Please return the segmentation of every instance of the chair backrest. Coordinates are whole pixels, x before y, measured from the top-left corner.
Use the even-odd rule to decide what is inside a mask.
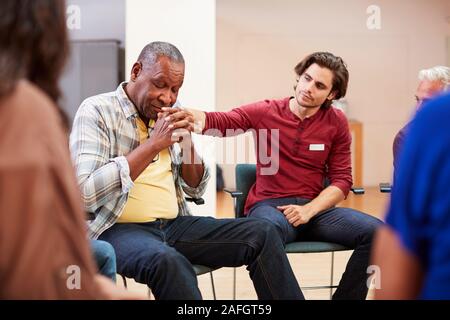
[[[235,217],[244,217],[244,209],[246,200],[250,189],[256,181],[256,164],[237,164],[235,168],[235,172],[236,190],[242,192],[242,194],[236,198],[235,209]],[[328,178],[324,178],[324,188],[326,188],[330,183]]]
[[[242,192],[242,195],[237,197],[235,207],[236,205],[235,211],[236,217],[244,217],[244,208],[247,197],[250,189],[256,181],[256,164],[237,164],[235,169],[236,183],[236,189]]]

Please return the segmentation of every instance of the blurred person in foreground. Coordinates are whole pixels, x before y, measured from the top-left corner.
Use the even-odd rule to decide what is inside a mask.
[[[450,176],[450,131],[448,125],[450,121],[450,93],[426,103],[419,111],[411,123],[408,135],[406,136],[404,148],[401,153],[394,181],[390,206],[386,218],[386,226],[379,230],[375,240],[372,263],[380,268],[378,283],[382,286],[374,292],[376,299],[450,299],[450,190],[449,186]]]
[[[68,53],[68,45],[65,16],[65,2],[56,0],[1,0],[0,5],[0,252],[0,299],[104,299],[141,298],[117,287],[107,278],[96,274],[96,269],[87,238],[81,200],[69,154],[65,117],[56,104],[60,96],[58,81]]]
[[[450,68],[446,66],[435,66],[431,68],[421,70],[418,75],[419,83],[415,94],[416,106],[416,110],[420,110],[421,106],[432,98],[448,90],[450,86]],[[393,144],[394,170],[398,165],[399,155],[404,143],[405,137],[409,130],[410,122],[409,122],[396,134]]]

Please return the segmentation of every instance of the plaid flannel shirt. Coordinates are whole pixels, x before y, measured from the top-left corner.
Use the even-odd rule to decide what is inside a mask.
[[[127,201],[129,192],[134,184],[130,177],[129,166],[125,156],[139,146],[139,136],[136,121],[138,114],[137,110],[124,91],[123,86],[127,83],[123,82],[118,87],[116,91],[91,97],[83,101],[76,114],[70,138],[70,148],[86,211],[94,214],[95,218],[88,223],[88,232],[90,237],[94,239],[114,224],[121,214]],[[193,198],[200,198],[205,191],[210,175],[208,167],[204,164],[204,174],[198,187],[194,188],[186,184],[181,175],[181,149],[176,142],[170,149],[172,164],[172,171],[174,180],[179,211],[178,215],[191,215],[185,199],[184,193]]]

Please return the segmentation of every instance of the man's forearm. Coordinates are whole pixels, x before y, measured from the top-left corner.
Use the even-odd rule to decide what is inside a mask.
[[[317,197],[307,204],[310,208],[313,216],[336,205],[340,202],[345,199],[344,193],[337,187],[333,186],[329,186],[322,191]]]
[[[153,160],[160,151],[152,144],[144,143],[135,149],[126,156],[128,163],[130,172],[130,176],[133,181],[137,179],[137,178]]]
[[[185,158],[185,154],[183,157],[183,161],[181,167],[181,175],[183,179],[189,186],[194,188],[198,186],[202,179],[204,172],[204,165],[191,142],[190,153],[187,157],[188,159]]]

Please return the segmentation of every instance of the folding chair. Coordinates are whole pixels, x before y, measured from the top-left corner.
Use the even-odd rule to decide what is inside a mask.
[[[244,217],[244,207],[250,189],[256,180],[256,165],[252,164],[237,164],[235,169],[236,181],[236,190],[225,189],[224,191],[230,194],[234,200],[235,212],[235,218]],[[293,242],[286,245],[285,249],[286,253],[314,253],[331,252],[330,285],[324,286],[302,287],[303,290],[320,289],[330,289],[330,298],[331,300],[333,288],[338,288],[333,284],[334,264],[334,252],[341,251],[352,250],[344,246],[335,243],[314,241],[304,241],[300,242]],[[352,187],[351,191],[355,194],[364,194],[364,189],[359,187]],[[233,298],[236,299],[236,267],[234,270],[234,275]]]

